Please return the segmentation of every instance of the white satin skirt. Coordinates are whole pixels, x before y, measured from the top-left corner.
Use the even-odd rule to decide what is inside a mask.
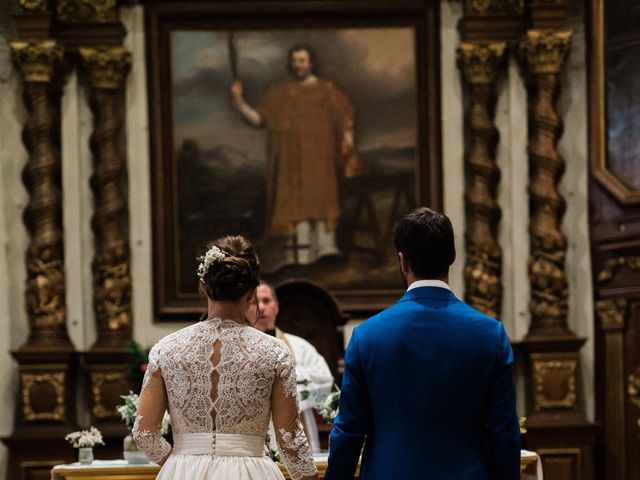
[[[162,467],[156,479],[161,480],[282,480],[285,479],[277,465],[265,453],[264,437],[234,434],[208,433],[194,433],[190,434],[174,434],[174,450]]]

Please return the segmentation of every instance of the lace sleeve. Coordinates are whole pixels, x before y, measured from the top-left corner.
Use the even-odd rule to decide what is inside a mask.
[[[294,360],[289,351],[284,348],[279,356],[276,374],[271,399],[272,416],[276,438],[283,460],[292,480],[309,479],[317,479],[317,470],[314,463],[312,453],[298,415],[297,391]]]
[[[171,452],[173,447],[163,438],[161,431],[162,421],[167,405],[167,396],[164,382],[158,362],[158,352],[156,347],[150,352],[148,367],[144,378],[140,396],[140,400],[135,422],[132,431],[132,435],[137,446],[153,461],[162,465]]]

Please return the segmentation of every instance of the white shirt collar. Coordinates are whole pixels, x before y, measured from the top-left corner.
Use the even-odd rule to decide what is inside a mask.
[[[415,281],[408,287],[407,291],[411,290],[415,288],[424,287],[437,287],[446,289],[451,291],[451,289],[447,283],[443,281],[435,279],[424,279]]]

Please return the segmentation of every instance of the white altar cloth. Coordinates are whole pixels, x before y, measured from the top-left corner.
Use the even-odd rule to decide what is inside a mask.
[[[69,464],[55,466],[51,471],[51,480],[58,480],[68,477],[60,474],[70,470],[77,471],[80,475],[82,470],[91,470],[100,469],[109,474],[118,475],[119,472],[124,473],[130,470],[134,470],[141,474],[149,474],[150,478],[154,478],[159,468],[155,463],[151,463],[136,465],[132,465],[121,458],[120,460],[94,460],[92,464],[88,465],[82,465],[77,462]],[[522,470],[521,480],[543,480],[543,475],[541,459],[535,452],[525,450],[521,450],[521,464],[523,467],[535,462],[535,469],[531,466]],[[318,467],[322,475],[325,471],[328,457],[328,453],[316,453],[314,457],[315,462]],[[83,478],[78,475],[78,479]]]

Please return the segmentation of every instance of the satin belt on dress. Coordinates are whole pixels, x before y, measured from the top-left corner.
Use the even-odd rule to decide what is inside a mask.
[[[227,456],[245,456],[256,457],[265,455],[265,438],[259,436],[236,434],[212,433],[191,433],[187,434],[173,434],[174,444],[173,455],[204,455]]]

